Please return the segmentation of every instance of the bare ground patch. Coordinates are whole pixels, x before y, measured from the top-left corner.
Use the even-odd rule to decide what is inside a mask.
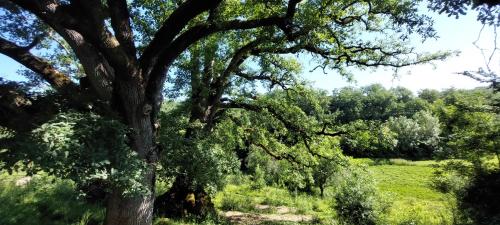
[[[273,207],[266,205],[256,205],[254,209],[265,211],[272,210],[276,213],[248,213],[237,211],[228,211],[222,212],[222,215],[232,222],[238,224],[261,224],[267,222],[280,222],[303,223],[312,221],[313,217],[310,215],[305,215],[291,214],[297,210],[284,206]]]

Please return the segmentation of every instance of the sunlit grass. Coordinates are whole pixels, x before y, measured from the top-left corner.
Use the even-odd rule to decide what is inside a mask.
[[[98,224],[104,219],[104,208],[98,205],[87,204],[83,200],[79,199],[73,183],[68,181],[53,178],[43,174],[34,176],[32,180],[21,186],[15,182],[26,175],[19,173],[15,173],[11,175],[4,173],[0,173],[0,224],[5,225],[16,225],[20,224],[29,225],[45,224],[58,225],[65,225]]]
[[[214,203],[217,208],[224,211],[235,211],[261,213],[276,213],[276,207],[283,206],[289,207],[290,211],[286,213],[311,215],[320,220],[329,220],[334,217],[334,212],[331,206],[332,202],[331,198],[326,198],[322,199],[317,196],[313,196],[302,193],[294,194],[285,189],[276,187],[271,187],[267,186],[259,189],[252,189],[250,184],[243,184],[237,185],[231,184],[226,186],[224,190],[218,193],[214,199]],[[257,205],[265,205],[270,206],[267,210],[258,209]]]
[[[450,196],[439,192],[431,187],[431,179],[436,168],[431,166],[424,165],[434,165],[433,161],[425,161],[421,163],[417,162],[415,166],[401,165],[386,165],[370,166],[369,169],[377,182],[380,193],[387,196],[392,201],[392,205],[386,218],[389,224],[398,224],[402,223],[413,224],[451,224],[452,220],[452,208],[455,200]]]
[[[395,159],[380,161],[369,159],[356,159],[357,162],[372,165],[367,168],[376,181],[378,189],[384,200],[390,202],[391,206],[383,218],[385,224],[413,224],[418,225],[451,224],[454,201],[453,197],[439,192],[431,187],[432,177],[437,165],[443,163],[431,160],[421,161],[412,161],[401,159]],[[224,211],[236,211],[262,213],[273,213],[272,210],[264,211],[256,209],[255,205],[285,206],[295,208],[295,213],[313,215],[324,223],[334,221],[335,213],[332,208],[333,200],[328,194],[333,188],[327,189],[327,195],[323,200],[318,196],[313,196],[305,194],[294,194],[285,189],[274,187],[264,187],[260,189],[252,189],[248,181],[242,183],[229,185],[215,197],[214,201],[217,208]]]

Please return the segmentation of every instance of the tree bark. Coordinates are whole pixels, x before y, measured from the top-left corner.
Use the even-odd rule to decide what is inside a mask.
[[[130,79],[115,79],[116,84],[114,90],[113,105],[121,117],[131,130],[129,134],[130,146],[138,155],[139,158],[148,164],[147,171],[144,171],[142,185],[147,188],[149,192],[147,195],[131,197],[123,196],[122,190],[118,188],[114,188],[108,199],[106,215],[106,225],[148,225],[152,224],[153,218],[153,211],[155,191],[155,165],[158,160],[158,149],[155,143],[156,124],[156,118],[152,115],[157,115],[152,106],[152,105],[161,104],[161,99],[154,102],[149,101],[146,97],[146,93],[140,82],[136,79],[142,77],[137,70],[131,70]]]
[[[105,225],[148,225],[152,224],[153,218],[154,192],[150,194],[145,196],[129,197],[125,197],[121,194],[123,190],[117,189],[109,196],[107,204],[106,217]],[[144,182],[152,182],[154,185],[154,172],[152,169],[149,174],[145,177]]]

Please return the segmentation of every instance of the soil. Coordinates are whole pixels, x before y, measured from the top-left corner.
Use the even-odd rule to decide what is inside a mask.
[[[267,222],[289,222],[296,223],[309,222],[314,218],[310,215],[293,214],[296,210],[292,208],[284,206],[273,207],[268,205],[256,205],[255,209],[262,211],[270,211],[274,213],[262,213],[254,212],[248,213],[236,211],[228,211],[222,212],[222,215],[232,222],[236,224],[261,224]]]

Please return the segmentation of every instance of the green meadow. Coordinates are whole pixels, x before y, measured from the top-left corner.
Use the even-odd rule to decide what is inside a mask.
[[[284,188],[271,186],[255,187],[247,176],[232,176],[223,190],[218,192],[213,200],[220,218],[211,218],[202,222],[194,219],[175,220],[164,218],[157,219],[156,224],[252,224],[253,222],[261,224],[338,224],[335,211],[332,207],[335,203],[331,196],[335,185],[327,189],[323,199],[317,195],[290,191]],[[388,208],[382,218],[382,223],[394,225],[405,224],[425,225],[438,224],[452,224],[454,201],[453,197],[436,191],[431,187],[432,177],[438,163],[434,161],[378,160],[363,159],[357,161],[368,165],[369,174],[375,179],[378,191]],[[21,186],[16,186],[16,182],[24,176],[18,173],[11,175],[3,172],[0,183],[0,224],[8,225],[21,224],[47,224],[47,220],[54,224],[100,224],[105,216],[102,206],[83,202],[75,191],[71,182],[51,178],[45,175],[37,175],[28,184]],[[239,221],[233,220],[229,212],[242,214],[244,218]]]

